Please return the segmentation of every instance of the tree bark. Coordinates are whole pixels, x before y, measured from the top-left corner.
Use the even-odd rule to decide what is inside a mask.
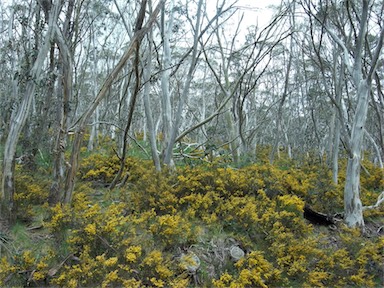
[[[371,89],[372,77],[375,73],[378,59],[382,49],[384,34],[384,28],[382,28],[377,46],[366,77],[363,77],[362,64],[363,50],[368,22],[369,0],[364,0],[360,26],[359,36],[357,40],[353,70],[353,77],[354,83],[357,88],[357,94],[358,100],[353,122],[350,141],[350,154],[348,159],[346,181],[344,192],[344,198],[345,222],[350,227],[364,227],[363,208],[360,198],[360,165],[364,132],[367,116],[369,100],[369,94]]]
[[[364,221],[362,211],[362,203],[360,199],[360,165],[362,150],[362,145],[364,133],[364,128],[368,109],[369,89],[367,82],[361,79],[358,89],[358,102],[353,125],[350,143],[351,143],[351,154],[348,160],[344,193],[344,205],[345,221],[349,227],[364,227]]]
[[[332,178],[334,184],[338,184],[338,177],[339,167],[338,163],[339,157],[339,149],[341,133],[341,120],[343,116],[339,112],[341,108],[342,93],[343,85],[345,82],[345,66],[342,61],[340,69],[340,74],[337,81],[335,91],[336,97],[336,101],[334,109],[335,118],[334,119],[334,131],[332,145]]]
[[[70,38],[69,31],[69,26],[72,16],[74,0],[70,0],[65,22],[62,33],[57,25],[55,25],[55,40],[59,48],[60,53],[61,69],[62,76],[61,77],[61,87],[62,95],[58,96],[61,100],[60,110],[60,121],[58,127],[57,127],[55,143],[53,154],[53,179],[48,200],[51,205],[58,203],[62,197],[64,182],[65,170],[66,168],[64,155],[66,146],[68,130],[68,118],[70,101],[72,98],[73,72],[73,53],[69,47]]]
[[[58,18],[60,7],[61,9],[60,1],[56,0],[50,13],[48,28],[44,42],[39,52],[31,70],[30,75],[22,101],[16,113],[16,111],[12,114],[9,132],[4,149],[4,154],[2,180],[1,194],[0,217],[10,221],[14,220],[14,203],[13,199],[14,195],[14,179],[15,153],[19,138],[22,130],[25,125],[30,109],[36,86],[36,81],[38,81],[41,74],[45,59],[48,53],[50,46],[50,44],[53,39],[55,31],[55,25]]]
[[[147,60],[147,65],[144,69],[143,73],[144,81],[144,89],[143,93],[144,109],[146,119],[146,123],[149,135],[149,141],[150,143],[152,160],[153,160],[156,171],[161,171],[161,164],[159,156],[157,149],[156,134],[156,130],[152,114],[150,103],[150,87],[151,83],[150,82],[152,66],[152,50],[153,34],[152,29],[149,33],[148,37]]]
[[[165,16],[166,13],[164,4],[161,16],[161,24],[163,43],[163,62],[161,78],[161,85],[162,95],[161,99],[162,115],[162,121],[163,153],[163,162],[165,155],[165,151],[170,143],[171,133],[172,118],[171,93],[169,85],[170,78],[171,72],[171,58],[170,37],[172,33],[173,25],[174,13],[173,8],[174,4],[174,0],[170,1],[170,7],[171,13],[169,18],[166,23]]]
[[[127,150],[127,146],[128,142],[127,141],[129,130],[131,126],[133,115],[134,110],[140,87],[140,82],[139,59],[140,53],[139,49],[141,40],[138,40],[135,55],[134,67],[135,77],[135,82],[134,93],[130,99],[128,109],[129,109],[127,123],[124,132],[123,139],[122,154],[120,158],[120,166],[118,171],[109,187],[110,190],[114,189],[121,177],[125,167],[126,154]]]

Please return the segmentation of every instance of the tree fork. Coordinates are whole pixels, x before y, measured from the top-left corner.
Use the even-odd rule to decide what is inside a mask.
[[[65,203],[71,203],[72,199],[75,182],[75,178],[78,167],[80,149],[86,125],[87,125],[88,121],[96,108],[106,96],[112,84],[128,60],[133,54],[137,47],[137,43],[141,41],[142,39],[150,29],[155,21],[160,10],[165,1],[166,0],[161,0],[158,4],[143,28],[136,31],[132,38],[126,51],[112,71],[104,82],[98,94],[90,105],[75,125],[74,132],[75,132],[69,166],[66,174],[64,195],[62,201]],[[141,20],[140,15],[138,15],[138,19],[136,23],[139,24]],[[143,1],[141,5],[145,5],[147,1]],[[143,11],[142,6],[140,11]]]

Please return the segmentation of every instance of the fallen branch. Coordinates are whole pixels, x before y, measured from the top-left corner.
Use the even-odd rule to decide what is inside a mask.
[[[40,225],[29,227],[25,230],[29,231],[41,229],[43,228],[43,224],[40,224]]]
[[[378,195],[378,199],[376,203],[376,204],[369,206],[365,206],[363,207],[363,211],[369,209],[373,209],[378,208],[380,204],[384,202],[384,192],[383,190],[379,196]]]
[[[72,257],[74,257],[73,253],[68,254],[66,257],[65,257],[63,261],[56,266],[52,268],[49,269],[47,275],[50,277],[54,277],[56,274],[66,262],[66,261]]]
[[[322,225],[327,226],[336,224],[333,218],[325,214],[318,212],[314,210],[307,204],[305,204],[304,211],[304,215],[303,213],[304,218],[311,222],[313,224],[318,225]]]

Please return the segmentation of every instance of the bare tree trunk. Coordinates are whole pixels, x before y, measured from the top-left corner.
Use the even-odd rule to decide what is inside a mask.
[[[161,15],[161,30],[163,41],[163,64],[161,76],[161,85],[162,95],[161,99],[162,115],[162,135],[163,139],[162,144],[162,159],[164,163],[164,160],[167,147],[170,145],[171,138],[172,114],[171,97],[171,93],[169,85],[171,70],[171,58],[170,37],[172,33],[174,16],[174,12],[173,8],[174,4],[174,0],[171,0],[169,10],[170,8],[170,16],[167,22],[165,18],[166,13],[164,4]]]
[[[275,154],[276,152],[279,153],[280,149],[279,145],[281,140],[281,135],[283,132],[283,109],[288,93],[289,79],[291,67],[292,59],[292,53],[293,52],[289,53],[289,57],[286,74],[284,88],[283,94],[281,99],[279,105],[276,118],[276,130],[274,142],[272,149],[269,156],[269,160],[271,164],[274,162]]]
[[[368,25],[368,17],[370,6],[369,0],[363,0],[359,28],[360,29],[352,28],[359,33],[356,38],[355,50],[351,52],[343,42],[323,21],[312,14],[320,23],[326,31],[343,51],[344,55],[344,63],[352,76],[353,83],[356,88],[357,104],[352,124],[351,135],[347,144],[348,156],[348,160],[345,185],[344,190],[344,220],[349,227],[364,227],[364,222],[362,210],[363,207],[360,198],[360,169],[362,153],[362,147],[369,102],[369,95],[371,88],[372,78],[375,73],[378,61],[381,53],[384,36],[384,28],[382,27],[378,41],[370,64],[365,62],[363,58],[365,55],[367,27]],[[349,57],[353,53],[353,63]],[[363,61],[364,67],[367,71],[363,71]],[[339,27],[341,30],[345,27]]]
[[[230,151],[232,155],[232,161],[236,166],[239,162],[239,143],[238,136],[239,134],[236,128],[238,126],[236,122],[237,118],[234,110],[232,114],[231,111],[236,109],[227,109],[224,114],[224,118],[226,123],[226,127],[227,133],[229,137],[229,145]],[[229,89],[226,96],[225,94],[225,98],[226,97],[230,94]],[[229,82],[228,85],[229,87]]]
[[[127,150],[127,144],[128,134],[131,126],[133,115],[134,110],[136,102],[140,88],[140,77],[139,64],[140,60],[139,59],[140,53],[139,49],[141,40],[140,39],[137,43],[135,59],[134,63],[135,81],[134,93],[130,99],[128,109],[129,109],[127,123],[124,132],[123,139],[122,154],[120,157],[120,165],[119,170],[109,187],[112,191],[117,184],[121,177],[125,167],[126,154]]]
[[[289,82],[293,57],[293,46],[294,42],[293,33],[295,30],[295,5],[293,1],[290,21],[292,34],[290,40],[290,47],[288,53],[288,60],[286,73],[285,77],[284,88],[283,94],[280,101],[277,113],[276,122],[276,129],[275,140],[272,149],[270,153],[269,158],[270,163],[273,163],[276,151],[278,154],[280,150],[279,145],[281,139],[280,137],[283,132],[283,108],[286,100],[288,96]]]
[[[99,117],[99,107],[96,107],[94,115],[94,123],[92,124],[89,141],[88,142],[88,148],[87,146],[88,151],[92,151],[95,147],[95,143],[97,146],[97,139],[99,131],[99,123],[98,125]],[[97,65],[98,61],[97,54],[95,38],[96,38],[95,34],[94,27],[91,27],[92,31],[93,55],[94,58],[93,61],[92,77],[93,83],[93,94],[95,98],[97,95]]]
[[[334,109],[335,116],[334,121],[334,131],[332,145],[332,175],[333,183],[338,184],[338,178],[339,166],[338,164],[340,139],[341,135],[341,120],[343,116],[339,112],[341,108],[342,92],[343,85],[345,81],[345,76],[344,78],[345,70],[345,66],[343,62],[341,63],[339,79],[337,79],[335,91],[336,97],[336,101]],[[335,70],[336,72],[336,67]]]
[[[25,93],[17,112],[12,113],[9,133],[5,144],[4,153],[2,180],[1,193],[0,217],[12,221],[14,216],[14,203],[13,199],[14,195],[14,177],[15,153],[19,138],[29,113],[36,86],[36,82],[41,75],[44,62],[50,47],[50,43],[53,39],[55,26],[59,13],[60,7],[59,2],[61,1],[56,0],[50,12],[49,24],[46,36],[43,44],[39,52],[30,72],[30,79],[27,84]]]
[[[380,167],[383,168],[384,154],[384,96],[381,83],[381,80],[377,72],[375,72],[374,79],[376,84],[376,88],[378,99],[376,102],[372,97],[373,108],[374,107],[377,116],[378,134],[377,140],[379,148],[378,146],[379,151],[377,153],[379,158],[378,160],[380,164]],[[373,96],[373,93],[370,95]]]
[[[340,135],[341,125],[340,120],[336,117],[335,121],[335,125],[333,141],[332,158],[332,179],[334,184],[338,184],[338,177],[339,167],[338,163],[339,157],[339,149],[340,141],[341,133]]]
[[[61,71],[62,73],[62,82],[58,85],[62,85],[62,96],[60,108],[60,122],[56,132],[56,137],[53,155],[53,182],[50,189],[49,202],[52,205],[60,201],[62,197],[64,182],[65,170],[66,168],[64,155],[66,146],[68,130],[68,119],[70,100],[72,99],[73,69],[73,64],[72,53],[69,47],[68,42],[70,41],[69,30],[69,26],[72,16],[74,1],[69,2],[66,20],[63,28],[64,34],[62,34],[58,26],[55,26],[55,38],[59,48],[62,65]]]
[[[144,69],[143,75],[144,79],[144,89],[143,94],[145,117],[146,115],[146,123],[149,135],[149,143],[150,141],[152,160],[153,160],[156,171],[161,171],[161,165],[159,155],[157,151],[156,133],[156,129],[155,127],[151,109],[150,104],[150,90],[151,84],[150,82],[152,66],[152,58],[153,34],[152,29],[148,35],[147,61],[147,65]]]
[[[362,210],[362,204],[360,198],[360,164],[362,153],[362,147],[365,127],[367,116],[369,100],[369,94],[371,89],[372,77],[374,75],[383,44],[384,32],[384,28],[382,28],[374,56],[372,60],[370,70],[364,80],[362,69],[363,55],[363,50],[368,22],[369,0],[364,0],[359,34],[356,47],[353,71],[352,72],[354,83],[357,88],[357,98],[358,100],[353,122],[351,133],[350,146],[350,152],[348,160],[347,169],[346,182],[344,190],[344,202],[345,222],[350,227],[364,227],[364,222]]]
[[[345,220],[348,226],[353,227],[364,227],[364,221],[362,211],[362,204],[360,198],[360,173],[363,136],[364,136],[364,128],[368,109],[369,89],[368,84],[363,80],[359,83],[358,90],[358,102],[353,123],[351,139],[350,141],[351,145],[351,154],[348,159],[346,179],[344,191],[344,206]]]
[[[190,85],[192,80],[196,65],[197,61],[197,50],[199,42],[200,27],[201,23],[202,13],[202,8],[203,0],[199,0],[198,5],[194,33],[194,41],[193,46],[191,63],[189,69],[178,104],[178,108],[175,117],[175,121],[173,126],[171,132],[170,138],[165,151],[164,160],[164,164],[167,165],[173,166],[173,148],[176,139],[179,133],[179,129],[182,115],[182,109],[183,111],[185,101],[189,93]]]
[[[18,80],[14,77],[12,77],[11,85],[11,89],[12,93],[6,97],[2,95],[4,102],[2,101],[3,104],[6,103],[6,108],[9,108],[2,112],[0,122],[0,128],[4,127],[4,134],[0,135],[0,139],[2,144],[3,144],[4,135],[8,135],[9,127],[8,120],[12,114],[11,111],[13,111],[12,103],[14,102],[16,103],[19,92]],[[14,32],[13,27],[14,29],[15,13],[15,9],[11,9],[11,12],[9,17],[8,28],[7,26],[8,32],[9,44],[11,48],[10,51],[10,66],[11,70],[10,70],[12,74],[16,73],[16,65],[17,57],[14,39]],[[15,5],[15,1],[13,1],[13,5]],[[7,111],[6,113],[3,112]]]
[[[105,98],[110,87],[125,65],[128,60],[136,50],[138,44],[152,26],[155,21],[160,10],[165,0],[161,0],[142,29],[136,30],[130,42],[126,51],[105,81],[102,86],[97,96],[88,107],[84,113],[80,118],[76,126],[75,135],[71,155],[69,166],[66,175],[65,186],[63,200],[64,203],[71,203],[72,199],[75,182],[75,178],[78,167],[79,157],[80,150],[84,132],[89,119],[100,102]],[[137,21],[143,20],[145,15],[138,15]],[[143,1],[141,5],[145,7],[146,1]]]

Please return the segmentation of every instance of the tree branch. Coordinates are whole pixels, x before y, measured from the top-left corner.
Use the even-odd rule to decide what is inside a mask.
[[[382,191],[380,195],[378,197],[376,204],[369,206],[365,206],[363,207],[363,211],[369,209],[374,209],[379,207],[379,205],[381,205],[384,201],[384,191]]]

